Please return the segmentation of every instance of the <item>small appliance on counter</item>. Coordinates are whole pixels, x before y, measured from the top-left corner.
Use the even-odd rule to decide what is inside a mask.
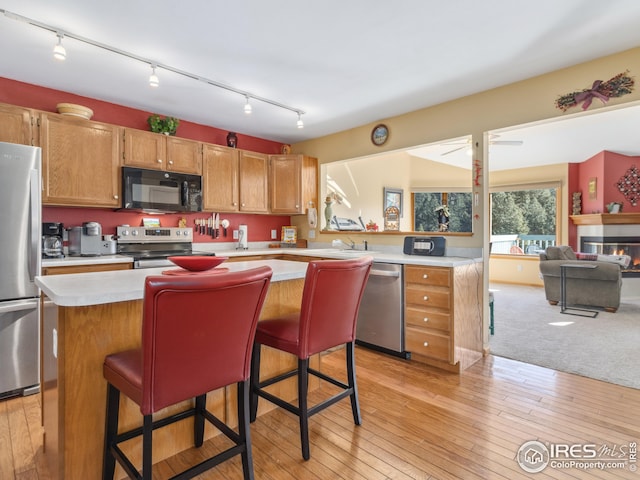
[[[96,222],[85,222],[82,226],[74,227],[68,230],[69,250],[69,255],[74,256],[100,256],[104,252],[103,247],[102,228],[100,224]]]
[[[42,222],[42,257],[46,259],[51,258],[60,258],[64,257],[63,244],[63,238],[64,228],[62,223],[56,222]]]
[[[441,236],[427,237],[429,236],[409,236],[404,239],[403,253],[407,255],[439,256],[444,256],[446,243],[445,241],[445,237]]]

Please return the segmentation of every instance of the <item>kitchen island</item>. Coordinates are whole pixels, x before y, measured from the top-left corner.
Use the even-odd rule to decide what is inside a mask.
[[[101,479],[101,470],[106,400],[106,382],[101,374],[105,355],[140,346],[141,340],[142,304],[145,277],[162,274],[165,268],[45,276],[37,277],[35,282],[54,305],[44,310],[41,347],[42,357],[42,417],[44,428],[44,455],[55,479]],[[273,269],[273,276],[260,319],[270,318],[299,309],[307,263],[278,260],[227,262],[216,268],[227,268],[231,271],[239,271],[266,265]],[[192,426],[186,421],[165,427],[154,434],[153,459],[157,462],[193,446]],[[235,425],[235,387],[227,387],[208,394],[207,405],[219,417]],[[262,361],[262,373],[271,375],[281,373],[295,367],[296,358],[279,352],[265,349]],[[142,416],[136,404],[123,397],[121,401],[120,430],[141,425]],[[296,397],[295,377],[275,392],[291,399]],[[133,441],[130,447],[134,461],[140,460],[141,443]],[[179,410],[181,406],[174,406],[153,415],[159,417]],[[274,407],[266,402],[260,402],[259,415]],[[210,438],[218,433],[215,429],[207,429],[205,436]],[[313,361],[318,368],[318,358]],[[315,382],[310,388],[318,388]]]

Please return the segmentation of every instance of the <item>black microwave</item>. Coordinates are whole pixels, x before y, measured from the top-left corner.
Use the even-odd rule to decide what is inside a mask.
[[[202,211],[202,181],[201,176],[172,172],[126,167],[122,167],[122,174],[122,208],[128,210],[134,210],[152,213],[190,212],[197,212]]]

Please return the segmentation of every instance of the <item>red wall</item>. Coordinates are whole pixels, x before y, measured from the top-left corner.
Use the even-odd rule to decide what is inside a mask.
[[[56,104],[65,102],[80,104],[90,108],[95,112],[91,120],[144,130],[148,130],[147,117],[152,113],[73,94],[8,79],[0,77],[0,102],[45,111],[56,112]],[[107,209],[48,207],[44,206],[43,211],[43,222],[62,222],[66,228],[78,226],[87,221],[96,221],[102,224],[104,234],[114,234],[117,225],[128,224],[134,226],[141,225],[141,218],[152,216],[128,212],[120,212]],[[232,229],[237,229],[239,224],[246,224],[248,228],[248,241],[271,241],[271,230],[276,229],[279,239],[281,227],[290,224],[290,216],[282,216],[234,214],[221,214],[221,219],[226,218],[231,223],[227,238],[222,236],[215,240],[208,236],[194,235],[194,242],[232,242]],[[181,120],[176,136],[215,144],[226,145],[227,131]],[[276,154],[282,152],[280,143],[237,133],[238,144],[242,149],[269,154]],[[212,212],[196,214],[174,215],[175,214],[160,215],[161,226],[178,226],[178,220],[184,216],[187,220],[187,226],[193,226],[196,218],[209,218]]]
[[[607,213],[606,205],[612,202],[622,203],[622,212],[640,212],[640,203],[634,207],[618,189],[617,183],[630,167],[640,165],[640,156],[628,156],[606,151],[602,151],[579,165],[579,185],[582,192],[582,214]],[[589,182],[595,178],[596,193],[594,198],[589,198]]]

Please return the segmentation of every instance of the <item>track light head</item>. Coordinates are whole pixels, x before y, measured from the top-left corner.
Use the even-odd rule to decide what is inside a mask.
[[[298,112],[297,128],[300,129],[304,128],[304,122],[302,121],[300,112]]]
[[[66,50],[64,46],[62,45],[62,41],[63,35],[59,33],[57,35],[58,39],[58,43],[54,46],[53,53],[55,59],[63,61],[66,59]]]
[[[249,96],[247,95],[245,95],[246,99],[246,102],[244,106],[244,110],[245,114],[251,114],[252,112],[252,106],[249,101]]]
[[[152,70],[152,73],[149,78],[149,85],[154,88],[159,86],[159,79],[155,72],[156,66],[154,65],[151,66]]]

